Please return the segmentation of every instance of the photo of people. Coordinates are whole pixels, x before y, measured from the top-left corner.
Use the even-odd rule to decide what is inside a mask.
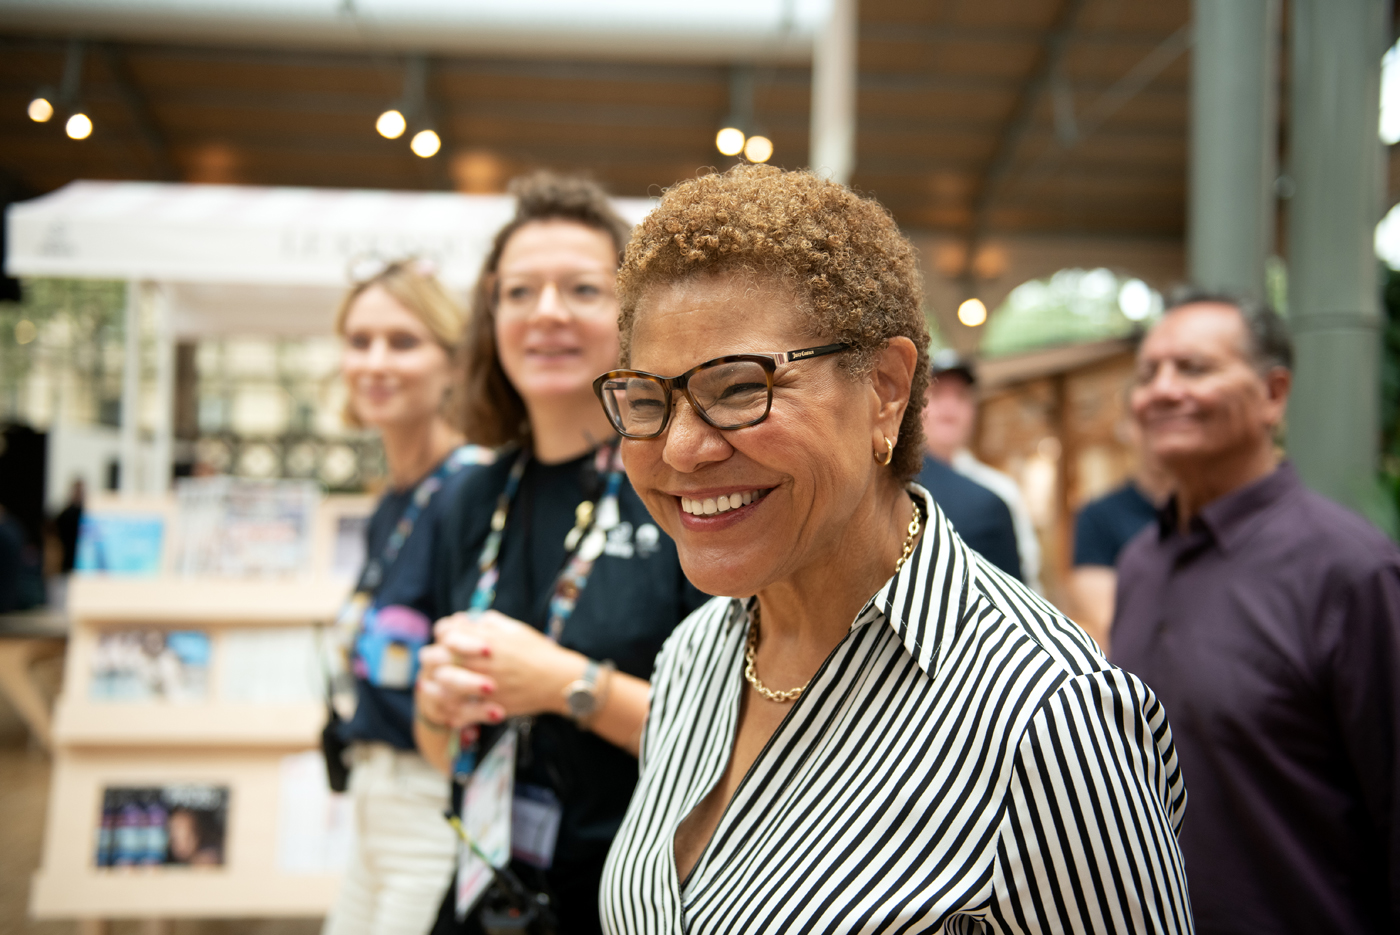
[[[190,784],[159,787],[107,787],[104,791],[95,862],[97,866],[107,868],[168,865],[221,866],[225,863],[225,840],[229,792],[228,787]]]

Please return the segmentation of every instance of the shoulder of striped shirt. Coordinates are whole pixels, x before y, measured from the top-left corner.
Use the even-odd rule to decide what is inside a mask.
[[[1185,806],[1185,794],[1166,712],[1152,690],[1141,679],[1109,663],[1092,640],[1080,628],[1041,597],[985,560],[975,557],[976,567],[970,587],[976,591],[970,606],[959,626],[1014,627],[1030,640],[1057,673],[1042,682],[1049,690],[1032,704],[1036,710],[1023,735],[1015,741],[1018,749],[1050,712],[1083,705],[1085,698],[1097,699],[1096,709],[1102,725],[1124,727],[1123,712],[1132,709],[1148,729],[1140,736],[1144,753],[1154,747],[1164,769],[1162,790],[1168,799],[1167,810],[1172,829],[1179,830]],[[728,640],[727,628],[742,619],[742,600],[716,597],[694,610],[670,636],[658,657],[652,691],[665,690],[667,683],[687,684],[695,666],[714,663]],[[936,656],[931,670],[919,667],[926,678],[936,678]]]

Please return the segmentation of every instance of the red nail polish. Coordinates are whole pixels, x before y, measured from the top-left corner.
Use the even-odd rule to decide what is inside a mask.
[[[489,718],[492,723],[499,723],[503,720],[503,716],[502,712],[493,709],[489,714]]]

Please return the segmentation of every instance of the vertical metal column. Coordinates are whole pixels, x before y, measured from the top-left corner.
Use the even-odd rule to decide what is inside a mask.
[[[1301,475],[1312,488],[1341,502],[1358,507],[1375,482],[1379,417],[1379,330],[1378,263],[1374,251],[1374,229],[1381,211],[1382,155],[1378,133],[1380,66],[1389,36],[1389,5],[1380,0],[1294,0],[1291,7],[1291,174],[1297,184],[1289,215],[1289,308],[1297,355],[1294,390],[1290,402],[1288,448]]]
[[[126,286],[126,302],[124,316],[124,352],[120,414],[119,491],[124,496],[134,495],[140,488],[138,475],[140,466],[139,435],[141,370],[141,284],[131,279]]]
[[[857,83],[857,0],[833,0],[830,18],[815,38],[813,51],[811,121],[809,165],[814,172],[828,174],[837,183],[848,184],[855,164],[856,99]]]
[[[1274,189],[1277,159],[1277,87],[1280,10],[1279,0],[1195,0],[1193,7],[1195,37],[1192,72],[1191,137],[1188,220],[1188,273],[1193,283],[1204,288],[1261,298],[1264,294],[1264,265],[1274,241]]]

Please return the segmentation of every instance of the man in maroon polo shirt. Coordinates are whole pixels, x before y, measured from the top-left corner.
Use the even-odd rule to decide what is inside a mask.
[[[1199,933],[1347,933],[1400,932],[1400,624],[1400,549],[1362,519],[1305,488],[1274,447],[1291,384],[1292,349],[1285,327],[1270,309],[1200,295],[1170,309],[1142,342],[1131,405],[1147,446],[1172,474],[1177,491],[1154,523],[1130,543],[1122,555],[1111,645],[1113,662],[1143,678],[1158,694],[1171,721],[1189,803],[1180,840]]]

